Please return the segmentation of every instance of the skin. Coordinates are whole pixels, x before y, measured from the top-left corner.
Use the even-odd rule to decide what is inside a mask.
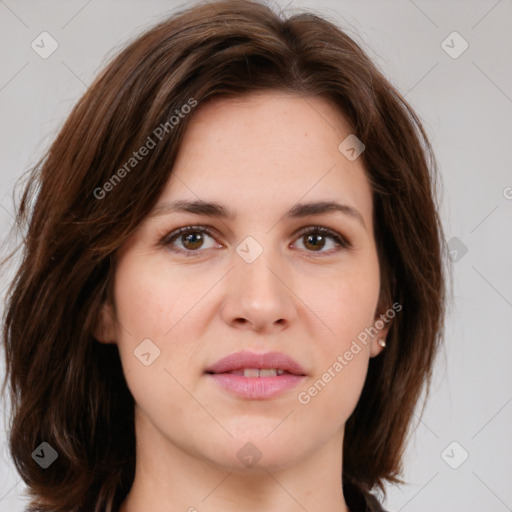
[[[337,147],[352,131],[343,116],[325,98],[307,98],[275,92],[258,93],[235,99],[217,99],[196,107],[171,176],[157,203],[177,199],[217,201],[235,211],[234,221],[187,213],[171,213],[147,217],[118,251],[113,292],[114,304],[104,303],[94,336],[102,343],[117,343],[129,390],[134,395],[137,457],[135,482],[120,512],[153,511],[223,512],[238,511],[296,512],[305,510],[347,511],[340,483],[344,426],[359,400],[370,359],[382,351],[376,340],[387,336],[389,322],[366,346],[305,406],[296,399],[326,372],[364,329],[372,326],[386,308],[379,308],[380,274],[372,221],[372,193],[360,158],[350,162]],[[307,372],[302,384],[271,400],[250,400],[231,395],[204,375],[205,368],[227,355],[243,349],[259,353],[278,350],[294,358]],[[336,200],[359,210],[365,225],[349,215],[337,212],[292,219],[282,217],[297,202]],[[214,237],[203,232],[203,244],[178,234],[172,243],[178,253],[158,242],[174,229],[200,224],[213,227]],[[330,228],[349,240],[353,248],[339,247],[331,237],[308,243],[308,235],[296,235],[300,228],[319,225]],[[147,367],[134,354],[135,348],[147,337],[160,349],[160,355]],[[235,251],[247,236],[253,237],[264,251],[250,264]],[[262,453],[260,461],[248,468],[236,454],[249,441]],[[196,250],[196,256],[185,257],[185,251]]]

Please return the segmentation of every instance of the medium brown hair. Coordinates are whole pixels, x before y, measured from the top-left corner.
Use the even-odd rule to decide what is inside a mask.
[[[287,17],[258,2],[225,0],[205,3],[178,12],[137,38],[109,63],[76,105],[49,150],[30,174],[17,209],[17,225],[24,232],[22,261],[8,291],[3,332],[7,371],[3,389],[9,383],[12,418],[9,441],[11,454],[32,498],[31,511],[115,511],[133,483],[135,464],[134,402],[123,375],[117,346],[95,342],[92,332],[101,306],[109,293],[114,271],[113,254],[149,213],[169,178],[184,133],[197,108],[213,97],[239,97],[257,91],[282,91],[301,96],[327,98],[342,113],[366,148],[361,157],[373,192],[374,228],[381,273],[381,305],[401,304],[403,309],[393,320],[387,339],[387,350],[371,361],[361,399],[346,425],[343,454],[343,484],[346,493],[356,488],[366,493],[387,481],[399,482],[402,455],[415,407],[423,390],[428,388],[434,359],[442,338],[445,306],[445,244],[436,201],[437,164],[422,124],[406,101],[375,66],[359,45],[332,22],[309,12]],[[192,98],[198,106],[169,129],[163,140],[117,182],[109,181],[158,127],[166,124]],[[32,460],[32,452],[42,441],[51,444],[59,458],[45,471]],[[98,189],[108,190],[108,195],[98,198]]]

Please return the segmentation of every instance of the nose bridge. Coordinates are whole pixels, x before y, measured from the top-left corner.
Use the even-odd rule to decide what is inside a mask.
[[[234,261],[234,268],[231,274],[227,300],[229,305],[224,313],[228,314],[228,321],[244,319],[260,329],[264,329],[284,320],[290,320],[293,315],[293,295],[285,284],[287,282],[286,267],[282,259],[280,248],[272,242],[272,235],[258,237],[260,240],[250,236],[245,239],[237,246]]]
[[[240,281],[242,288],[247,285],[248,289],[244,291],[250,295],[252,292],[256,294],[262,293],[279,294],[283,285],[276,275],[284,267],[280,261],[280,248],[272,246],[272,235],[265,236],[267,237],[260,236],[258,241],[255,237],[249,236],[244,239],[238,246],[236,250],[238,258],[236,264],[239,270],[237,277]],[[272,299],[269,296],[267,300]]]

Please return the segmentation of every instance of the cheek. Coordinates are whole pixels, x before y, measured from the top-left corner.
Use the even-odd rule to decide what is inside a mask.
[[[173,268],[164,258],[150,258],[148,254],[135,254],[128,258],[121,260],[116,271],[115,300],[116,301],[119,324],[126,329],[119,334],[124,337],[129,332],[134,341],[148,337],[164,342],[171,332],[180,328],[180,322],[184,317],[191,318],[196,314],[195,310],[201,299],[212,285],[207,277],[196,279],[184,278],[183,268],[177,267]]]
[[[196,279],[190,279],[178,265],[172,268],[164,258],[152,257],[147,253],[135,251],[118,261],[114,291],[117,314],[117,335],[118,347],[128,386],[135,400],[143,408],[159,414],[159,404],[167,404],[168,411],[173,410],[173,414],[180,414],[181,400],[188,401],[179,382],[193,390],[197,371],[197,340],[204,321],[203,297],[215,283],[214,277],[200,276]]]
[[[358,403],[367,374],[369,355],[367,347],[357,347],[351,351],[347,343],[342,350],[331,350],[319,367],[319,371],[310,379],[307,386],[300,391],[298,401],[305,417],[313,424],[322,423],[327,437],[343,426],[351,415]]]
[[[145,263],[141,254],[120,261],[116,271],[116,279],[114,289],[114,298],[117,310],[117,325],[118,347],[127,384],[136,404],[146,418],[157,420],[154,426],[165,424],[173,418],[173,428],[178,429],[187,427],[186,418],[194,404],[179,383],[184,383],[190,387],[182,373],[189,369],[195,347],[186,331],[187,322],[193,315],[193,306],[199,299],[191,290],[190,284],[165,274],[159,265]]]
[[[370,255],[355,265],[342,269],[328,280],[322,281],[323,287],[310,287],[316,292],[308,294],[308,304],[313,305],[312,309],[329,328],[326,345],[322,349],[328,354],[346,350],[352,340],[367,328],[373,325],[380,289],[378,262],[375,256]]]
[[[307,411],[307,415],[312,418],[317,415],[331,422],[331,426],[344,424],[356,406],[363,388],[367,373],[370,354],[370,343],[372,339],[367,333],[369,328],[374,325],[374,316],[380,289],[378,262],[375,255],[370,257],[357,268],[353,267],[345,274],[341,274],[321,291],[317,292],[313,299],[320,317],[329,328],[329,335],[320,337],[316,341],[317,371],[303,392],[301,403]]]

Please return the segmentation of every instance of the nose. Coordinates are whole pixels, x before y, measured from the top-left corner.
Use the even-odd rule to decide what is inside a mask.
[[[290,272],[287,272],[285,264],[279,261],[278,253],[265,250],[250,264],[236,253],[234,259],[234,267],[227,277],[228,282],[226,295],[222,310],[222,315],[225,322],[233,327],[251,330],[264,334],[276,333],[288,327],[297,316],[292,283],[290,283]]]

